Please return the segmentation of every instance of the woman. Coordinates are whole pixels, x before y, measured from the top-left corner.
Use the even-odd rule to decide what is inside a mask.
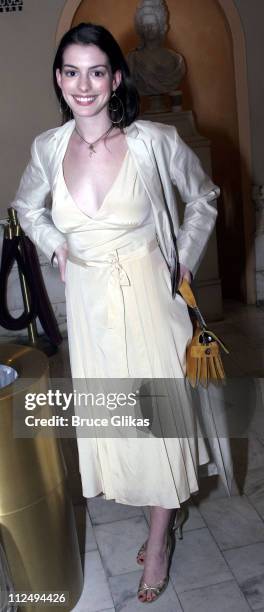
[[[217,214],[212,202],[218,196],[218,189],[204,173],[197,158],[182,141],[173,127],[145,121],[137,121],[138,97],[120,48],[109,32],[102,27],[91,24],[81,24],[65,34],[59,46],[54,63],[55,88],[63,111],[70,121],[37,137],[32,146],[32,158],[23,176],[14,203],[23,229],[49,258],[56,257],[61,277],[65,283],[69,342],[72,376],[79,379],[106,378],[173,379],[181,383],[172,402],[184,421],[191,413],[191,401],[185,381],[185,351],[193,333],[185,302],[176,291],[183,277],[190,282],[200,263]],[[169,527],[173,510],[198,490],[197,465],[209,461],[203,440],[191,437],[165,437],[152,435],[134,440],[124,439],[77,438],[84,497],[91,497],[103,493],[105,498],[128,504],[151,506],[151,523],[148,541],[141,547],[137,559],[144,569],[138,592],[139,601],[150,602],[157,598],[167,586],[172,543]],[[173,187],[174,182],[186,204],[184,221],[180,228]],[[52,220],[48,215],[43,201],[50,191],[53,197]]]

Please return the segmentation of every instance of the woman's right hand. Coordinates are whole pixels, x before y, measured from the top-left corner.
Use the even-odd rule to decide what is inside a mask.
[[[57,259],[60,275],[62,282],[65,282],[65,275],[66,265],[68,253],[68,249],[67,242],[64,242],[63,244],[56,248],[54,252]]]

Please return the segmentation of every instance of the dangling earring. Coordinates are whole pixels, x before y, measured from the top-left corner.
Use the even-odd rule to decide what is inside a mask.
[[[122,114],[120,118],[115,120],[111,119],[113,124],[118,124],[122,122],[123,121],[125,112],[124,111],[124,106],[122,100],[117,95],[114,90],[111,96],[108,106],[110,112],[113,113],[117,113]],[[110,102],[113,101],[113,104]]]

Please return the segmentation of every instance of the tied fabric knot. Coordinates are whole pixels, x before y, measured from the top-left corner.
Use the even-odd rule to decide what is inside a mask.
[[[122,288],[124,286],[131,286],[130,280],[126,272],[120,262],[117,254],[111,254],[109,261],[111,268],[109,282],[111,291],[109,292],[108,309],[108,326],[112,329],[117,328],[117,321],[125,323],[125,317],[124,298]],[[120,328],[119,331],[120,334]]]
[[[112,264],[111,275],[114,281],[118,280],[120,286],[129,286],[131,285],[130,280],[126,272],[118,259],[117,255],[116,257],[111,257],[110,262]]]
[[[110,256],[109,261],[111,268],[109,281],[108,304],[108,320],[107,324],[108,328],[114,335],[117,348],[116,354],[120,360],[120,371],[123,370],[123,375],[130,376],[128,362],[127,350],[126,333],[125,306],[124,297],[122,287],[125,286],[131,286],[130,280],[126,272],[122,266],[118,258],[118,254]]]

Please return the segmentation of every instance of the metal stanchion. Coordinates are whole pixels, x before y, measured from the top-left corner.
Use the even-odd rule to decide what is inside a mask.
[[[20,337],[16,338],[16,342],[20,344],[26,344],[44,351],[49,356],[53,354],[57,351],[57,344],[48,341],[47,337],[38,335],[36,320],[37,312],[34,317],[33,315],[27,326],[28,336],[27,340]],[[23,248],[23,238],[24,234],[18,222],[17,213],[14,208],[9,208],[8,213],[9,217],[4,225],[4,240],[11,240],[21,238],[17,245],[17,249],[20,256],[20,261],[26,258]],[[27,280],[19,262],[17,263],[22,296],[25,314],[29,315],[33,288],[28,286]],[[47,304],[47,312],[49,309],[49,317],[50,315],[49,325],[56,326],[55,317],[52,321],[51,312],[51,307],[47,296],[45,297]],[[30,267],[28,266],[32,265],[30,261],[25,261],[25,266]],[[62,338],[57,330],[56,334],[60,342]],[[41,277],[41,282],[43,285],[43,280]],[[33,244],[30,248],[34,249]],[[38,275],[39,281],[40,283],[40,278]]]
[[[22,232],[21,228],[18,222],[17,213],[14,208],[9,208],[8,211],[9,216],[8,223],[4,229],[4,238],[11,239],[11,240],[16,236],[21,236]],[[18,265],[18,270],[23,301],[25,312],[29,314],[30,310],[29,306],[30,300],[29,290],[26,282],[25,276],[22,271]],[[35,346],[35,348],[40,348],[36,322],[35,319],[27,326],[28,334],[28,344],[31,346]],[[18,248],[22,257],[23,255],[20,244]]]
[[[82,569],[72,505],[68,490],[65,467],[59,443],[52,429],[47,437],[42,431],[37,431],[33,437],[15,437],[13,429],[18,419],[25,416],[25,395],[29,393],[47,393],[49,382],[47,357],[38,350],[13,344],[1,345],[0,354],[0,363],[13,368],[19,376],[10,384],[0,389],[0,540],[11,575],[12,586],[17,594],[25,593],[31,596],[20,609],[26,612],[39,612],[40,607],[34,599],[32,604],[32,594],[41,594],[46,597],[51,594],[50,599],[40,600],[44,605],[45,612],[66,612],[73,609],[80,596],[83,585]],[[38,416],[47,418],[52,415],[50,406],[46,404],[40,408]]]

